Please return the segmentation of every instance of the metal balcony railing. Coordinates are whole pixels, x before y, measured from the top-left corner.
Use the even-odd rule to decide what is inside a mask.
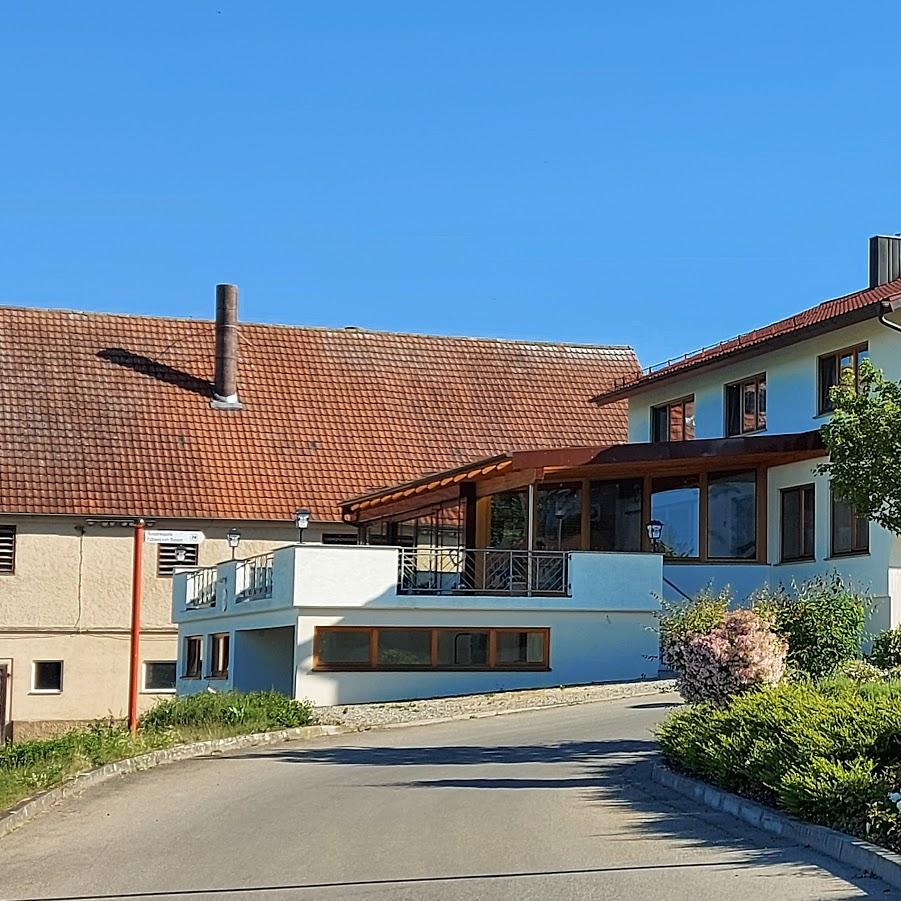
[[[561,551],[533,551],[498,549],[474,549],[418,547],[400,549],[398,591],[402,594],[477,594],[514,596],[566,596],[568,592],[569,553]]]
[[[273,555],[269,553],[240,561],[236,568],[236,603],[272,597],[273,587]]]
[[[217,566],[194,570],[187,574],[186,608],[191,609],[203,607],[216,607],[216,590],[218,578]]]

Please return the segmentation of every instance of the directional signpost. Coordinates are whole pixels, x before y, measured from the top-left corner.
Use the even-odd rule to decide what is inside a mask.
[[[154,529],[152,530],[146,530],[144,534],[144,539],[147,543],[158,544],[199,544],[203,542],[205,538],[204,532],[199,531],[177,530],[164,530]]]

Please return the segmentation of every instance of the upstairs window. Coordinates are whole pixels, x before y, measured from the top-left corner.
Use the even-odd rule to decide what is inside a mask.
[[[8,525],[0,525],[0,574],[14,574],[15,568],[16,534],[16,527]]]
[[[761,374],[726,386],[726,436],[738,436],[764,430],[767,424],[766,401],[766,374]]]
[[[193,567],[198,565],[198,544],[159,544],[158,549],[157,577],[171,577],[176,569],[183,567]]]
[[[845,373],[849,372],[853,373],[855,386],[859,387],[859,371],[861,362],[869,357],[868,344],[859,345],[827,354],[818,358],[818,414],[830,413],[833,409],[830,393],[831,388],[841,383]]]
[[[651,412],[652,418],[651,429],[653,442],[661,442],[691,440],[695,438],[695,402],[694,395],[654,407]]]

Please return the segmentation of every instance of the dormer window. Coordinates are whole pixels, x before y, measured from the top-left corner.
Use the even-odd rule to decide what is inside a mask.
[[[765,373],[726,386],[725,393],[726,419],[726,435],[730,437],[742,435],[764,430],[767,424],[766,399],[766,374]]]
[[[691,395],[662,405],[653,407],[651,413],[652,419],[651,424],[652,442],[663,442],[690,440],[695,438],[695,397]]]

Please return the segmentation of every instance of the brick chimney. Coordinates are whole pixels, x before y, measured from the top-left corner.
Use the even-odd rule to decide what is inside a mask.
[[[215,356],[214,390],[211,405],[214,409],[234,410],[243,408],[238,398],[237,376],[238,372],[238,320],[237,316],[238,298],[238,287],[232,284],[217,284],[216,289]]]

